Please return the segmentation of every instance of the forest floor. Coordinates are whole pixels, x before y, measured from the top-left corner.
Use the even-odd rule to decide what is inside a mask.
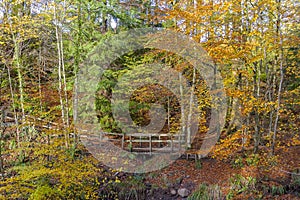
[[[220,186],[225,188],[228,187],[227,181],[234,173],[238,173],[233,169],[231,168],[230,164],[212,159],[207,158],[201,161],[201,169],[197,168],[196,164],[194,160],[179,159],[169,166],[159,171],[150,173],[147,175],[146,182],[158,188],[156,192],[150,195],[149,199],[182,199],[177,194],[172,196],[171,191],[172,189],[177,190],[180,188],[185,188],[190,191],[194,191],[201,184],[217,184]]]
[[[175,191],[181,188],[185,188],[192,192],[196,190],[201,184],[212,185],[217,185],[220,187],[223,194],[228,194],[231,186],[229,179],[233,177],[237,174],[247,177],[255,177],[260,185],[267,185],[271,188],[277,185],[285,185],[286,193],[289,193],[288,185],[291,180],[291,172],[294,169],[299,169],[300,159],[299,155],[300,151],[300,146],[291,147],[284,151],[279,149],[277,152],[278,158],[278,162],[275,167],[272,167],[273,170],[261,169],[257,166],[246,166],[238,168],[233,167],[231,163],[210,158],[205,158],[201,159],[201,163],[197,164],[194,160],[180,158],[167,167],[147,174],[144,180],[145,184],[153,188],[157,188],[147,194],[147,199],[178,200],[187,198],[182,198],[177,194],[172,194],[172,190]],[[291,194],[285,194],[272,196],[267,194],[262,199],[280,199],[284,200],[293,199],[300,199],[300,197],[292,193],[296,191],[290,191]],[[241,197],[236,197],[233,199],[245,199],[245,196]],[[252,199],[250,192],[248,199]]]

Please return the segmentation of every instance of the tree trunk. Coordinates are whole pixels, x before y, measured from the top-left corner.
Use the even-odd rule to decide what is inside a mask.
[[[62,60],[61,43],[60,44],[61,38],[59,35],[60,34],[58,24],[57,14],[56,5],[54,7],[54,11],[55,29],[57,46],[58,62],[58,82],[59,84],[58,89],[60,101],[61,111],[61,117],[63,126],[65,126],[65,108],[63,96],[62,91]],[[66,133],[65,134],[65,146],[68,147],[68,137]]]
[[[196,70],[194,66],[193,71],[192,86],[191,90],[189,106],[189,112],[187,122],[187,139],[186,137],[187,143],[187,148],[191,148],[191,133],[192,135],[191,130],[192,119],[193,109],[193,105],[194,97],[193,99],[194,94],[195,86]]]
[[[14,96],[15,96],[14,94],[13,87],[12,83],[10,70],[8,66],[6,66],[7,68],[8,76],[10,91],[10,93],[12,101],[12,105],[14,114],[14,118],[16,125],[17,129],[16,127],[16,132],[17,146],[20,147],[20,134],[19,127],[18,116],[15,105]]]
[[[21,69],[20,56],[20,44],[17,40],[14,33],[13,32],[12,28],[11,23],[10,24],[12,35],[14,46],[14,55],[13,59],[16,65],[18,80],[18,86],[20,97],[20,102],[22,117],[22,123],[26,122],[25,121],[25,116],[24,103],[24,99],[23,82]]]
[[[181,135],[184,135],[185,137],[186,131],[186,123],[185,116],[184,99],[183,95],[182,77],[182,73],[180,72],[179,74],[180,88],[181,104],[180,102],[181,112],[181,125],[182,133],[180,133],[179,140],[180,141],[179,146],[180,144],[179,148],[181,148],[181,139],[182,141]]]
[[[277,128],[278,124],[280,107],[281,103],[281,93],[283,82],[284,77],[283,64],[283,41],[281,29],[280,30],[281,24],[280,16],[281,6],[281,0],[278,0],[277,3],[277,16],[278,14],[277,21],[277,35],[279,38],[279,45],[280,51],[279,55],[280,65],[279,64],[280,70],[280,80],[278,88],[277,102],[276,115],[275,121],[274,124],[274,131],[272,139],[272,147],[271,145],[272,154],[276,153],[275,152],[275,146],[277,134]]]
[[[258,148],[260,141],[260,124],[259,126],[260,121],[260,117],[257,109],[255,106],[254,111],[254,131],[255,129],[254,138],[254,153],[256,153],[258,152]],[[257,63],[254,63],[254,68],[253,85],[253,91],[255,99],[258,99],[259,97],[259,86],[257,78],[258,74],[257,70],[258,71]]]

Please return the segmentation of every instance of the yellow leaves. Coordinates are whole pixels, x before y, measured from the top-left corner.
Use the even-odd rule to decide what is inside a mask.
[[[66,20],[67,22],[71,22],[77,19],[79,17],[77,16],[73,16],[71,17],[67,17]]]
[[[16,6],[26,2],[26,0],[15,0],[8,2],[12,4],[10,5]]]
[[[248,37],[259,36],[261,36],[263,34],[257,30],[252,30],[250,33],[246,32],[244,33],[249,35],[248,36]]]
[[[225,43],[218,44],[216,44],[208,46],[206,46],[206,50],[207,50],[209,55],[219,62],[221,62],[223,60],[227,60],[234,59],[236,57],[234,51],[234,49],[230,46],[229,46]]]
[[[228,11],[231,5],[231,2],[227,1],[223,2],[220,4],[219,11]]]
[[[256,13],[253,18],[251,20],[252,23],[256,22],[258,17],[259,17]]]
[[[297,135],[296,133],[292,139],[291,144],[293,146],[300,146],[300,137],[298,132]]]
[[[31,38],[37,38],[38,36],[38,31],[37,26],[39,23],[38,21],[27,15],[25,15],[21,17],[17,16],[10,16],[9,19],[4,20],[0,29],[2,30],[7,39],[7,34],[11,36],[11,38],[13,34],[17,42],[22,42],[27,40]]]
[[[97,161],[90,156],[84,156],[79,159],[73,157],[66,152],[70,149],[65,149],[64,144],[64,140],[61,138],[51,138],[51,144],[43,143],[31,143],[31,147],[34,154],[30,156],[30,163],[23,164],[12,168],[13,176],[0,181],[0,194],[6,193],[11,197],[20,198],[35,193],[36,195],[41,192],[45,191],[40,188],[50,184],[53,189],[60,192],[65,195],[63,199],[77,199],[74,197],[82,191],[85,191],[85,199],[91,198],[96,195],[96,190],[99,185],[96,181],[99,175],[108,176],[108,173],[103,173],[101,168],[96,168]],[[77,148],[81,148],[79,145]]]
[[[115,182],[116,183],[120,183],[121,181],[117,178],[119,177],[116,177]]]
[[[251,58],[247,61],[247,64],[249,64],[259,61],[263,59],[263,55],[258,55],[256,56],[255,56]]]

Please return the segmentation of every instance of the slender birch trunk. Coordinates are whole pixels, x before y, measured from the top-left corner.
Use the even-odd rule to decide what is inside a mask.
[[[283,41],[281,29],[281,18],[280,14],[281,8],[281,0],[278,0],[276,1],[277,5],[277,17],[276,26],[277,38],[279,38],[279,58],[280,62],[279,66],[280,72],[280,77],[278,89],[277,94],[277,106],[275,116],[274,126],[271,149],[271,153],[274,154],[275,152],[275,146],[277,135],[277,129],[279,118],[280,113],[279,113],[281,106],[281,93],[283,82],[284,77],[283,64]]]
[[[257,153],[260,141],[260,127],[259,125],[260,121],[260,117],[257,109],[259,108],[254,108],[254,131],[255,129],[254,138],[254,153]],[[255,71],[254,69],[253,84],[253,90],[254,96],[257,100],[259,97],[259,92],[258,94],[259,89],[258,88],[259,86],[257,78],[258,74],[257,75],[258,68],[256,62],[254,65]]]
[[[193,72],[192,85],[190,97],[189,108],[189,112],[187,122],[188,127],[187,128],[187,147],[190,148],[191,148],[191,131],[192,117],[193,105],[195,85],[196,71],[195,67],[194,69],[193,67]]]
[[[181,104],[180,102],[181,110],[181,123],[182,133],[180,133],[179,140],[180,141],[179,146],[180,144],[179,148],[181,148],[181,139],[182,141],[181,135],[184,135],[185,137],[186,131],[186,125],[185,112],[184,103],[185,105],[183,94],[184,96],[183,92],[182,73],[180,72],[179,74],[180,88]]]
[[[271,150],[273,155],[275,152],[275,146],[277,134],[277,129],[279,118],[279,113],[281,106],[281,94],[284,76],[283,65],[283,42],[282,33],[280,28],[281,24],[280,15],[281,5],[280,7],[281,1],[282,0],[278,0],[277,3],[278,14],[277,21],[277,35],[279,38],[280,51],[279,55],[280,65],[279,63],[280,71],[280,80],[278,88],[277,97],[277,102],[276,115],[274,123],[274,130],[272,140]]]
[[[62,118],[61,116],[63,126],[65,126],[65,108],[63,96],[62,73],[62,58],[61,47],[60,38],[62,38],[58,35],[60,34],[58,25],[57,12],[56,6],[54,6],[54,13],[55,27],[56,39],[57,45],[58,63],[58,82],[59,84],[58,89],[60,101],[61,111]],[[68,137],[66,133],[65,134],[65,146],[68,147]]]
[[[67,91],[66,75],[65,71],[64,52],[63,41],[62,34],[63,36],[62,29],[60,29],[59,39],[61,55],[61,61],[63,84],[64,97],[65,105],[65,110],[66,124],[68,129],[70,125],[69,122],[69,107]],[[64,0],[63,7],[64,5],[63,12],[63,18],[62,22],[64,22],[64,19],[66,15],[66,10],[65,0]]]

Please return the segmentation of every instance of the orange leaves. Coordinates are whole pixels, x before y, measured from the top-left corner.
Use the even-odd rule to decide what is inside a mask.
[[[229,158],[239,150],[240,150],[242,146],[242,141],[241,143],[242,137],[241,131],[238,131],[233,134],[229,136],[222,140],[221,138],[220,143],[220,144],[214,147],[213,152],[213,156],[211,157],[216,158],[222,160],[228,159]]]
[[[297,135],[296,133],[292,139],[290,144],[287,145],[290,146],[300,146],[300,137],[298,132]]]

